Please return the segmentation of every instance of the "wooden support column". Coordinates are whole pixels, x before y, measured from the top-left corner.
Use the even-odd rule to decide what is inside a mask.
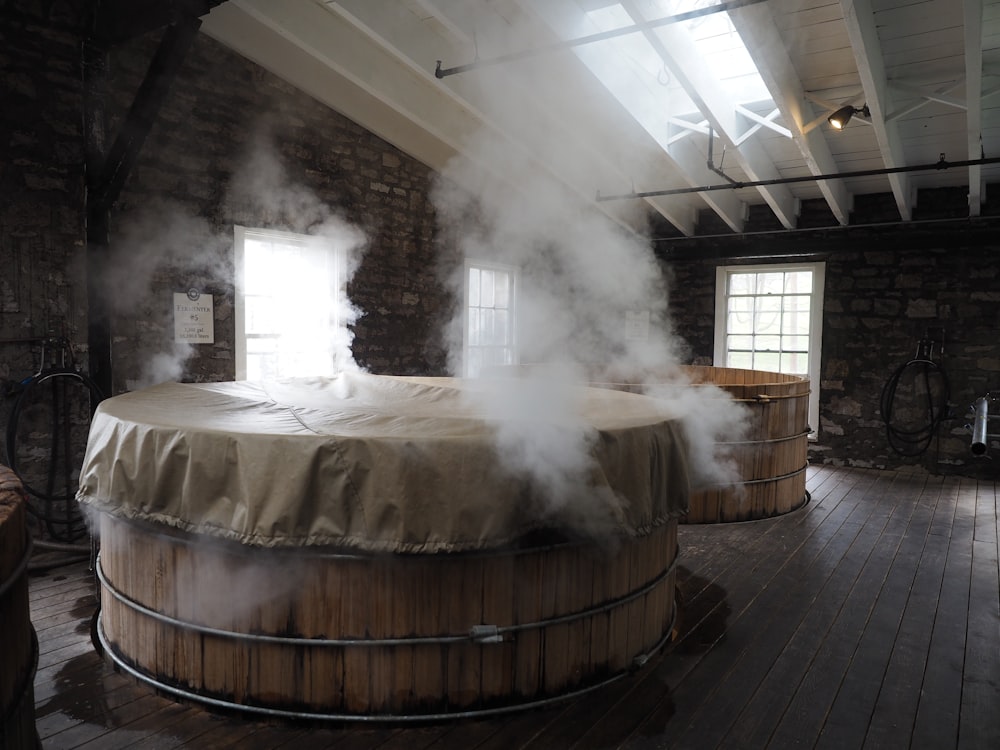
[[[107,48],[99,42],[89,40],[84,46],[85,93],[87,98],[86,141],[88,186],[87,205],[88,344],[90,376],[106,396],[114,395],[110,290],[102,281],[110,261],[111,212],[151,130],[159,110],[201,24],[198,17],[185,17],[167,27],[131,107],[113,143],[106,150],[104,104],[107,86]]]

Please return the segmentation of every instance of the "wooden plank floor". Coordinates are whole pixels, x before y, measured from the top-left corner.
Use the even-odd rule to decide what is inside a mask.
[[[50,750],[132,748],[268,748],[362,750],[569,748],[966,748],[973,750],[1000,748],[1000,589],[996,485],[990,481],[815,466],[809,470],[810,504],[779,519],[738,524],[682,526],[679,589],[683,600],[676,641],[641,671],[571,702],[499,718],[417,726],[305,726],[220,715],[164,698],[107,665],[93,650],[88,630],[95,605],[93,581],[84,564],[63,567],[31,579],[31,615],[41,643],[35,690],[37,728],[44,747]]]

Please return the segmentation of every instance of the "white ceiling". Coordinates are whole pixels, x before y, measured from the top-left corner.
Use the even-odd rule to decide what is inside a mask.
[[[657,212],[683,235],[694,235],[699,210],[710,207],[734,232],[743,230],[748,206],[766,203],[784,228],[795,228],[802,199],[823,199],[837,223],[848,224],[855,194],[891,193],[902,219],[913,220],[919,188],[968,185],[968,215],[979,216],[987,182],[1000,181],[1000,163],[818,180],[813,177],[1000,157],[1000,0],[536,0],[228,0],[205,17],[203,31],[439,171],[459,152],[479,162],[485,170],[505,171],[496,150],[515,153],[622,222],[633,222],[641,207]],[[566,45],[603,31],[600,20],[612,10],[633,26],[695,10],[706,14],[645,27],[609,39]],[[841,132],[831,129],[826,116],[843,104],[868,107],[870,121],[857,114]],[[726,6],[735,31],[709,37],[714,53],[694,41],[724,19],[713,7]],[[740,75],[740,38],[767,89]],[[745,182],[769,182],[755,187],[730,187]],[[622,198],[635,192],[668,194]]]

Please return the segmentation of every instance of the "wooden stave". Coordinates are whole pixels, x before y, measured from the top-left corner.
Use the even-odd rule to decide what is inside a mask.
[[[269,644],[255,652],[209,636],[188,633],[141,616],[120,604],[102,584],[101,634],[114,660],[162,685],[190,693],[192,700],[219,701],[249,710],[284,711],[320,718],[379,718],[387,720],[427,719],[514,710],[585,689],[607,678],[628,673],[636,656],[658,649],[673,627],[677,521],[673,519],[636,544],[625,543],[612,557],[635,574],[618,574],[617,585],[629,585],[660,565],[668,572],[650,592],[616,609],[580,622],[550,625],[536,631],[521,631],[514,641],[496,644],[453,643],[439,649],[426,644],[396,647],[368,646],[361,650],[328,647],[303,659],[300,654],[292,658]],[[535,588],[519,584],[508,597],[494,597],[481,616],[509,609],[512,622],[531,622],[555,613],[552,607],[569,606],[583,595],[566,582],[568,572],[589,568],[594,577],[590,597],[607,595],[607,571],[623,569],[592,549],[567,546],[544,565],[536,553],[484,556],[452,576],[477,578],[470,570],[485,564],[500,580],[521,581],[536,575]],[[161,584],[178,559],[176,546],[162,559],[141,560],[142,553],[158,547],[138,540],[124,540],[113,526],[130,523],[104,516],[101,520],[102,536],[101,568],[107,565],[126,592],[154,599],[165,594],[168,586],[147,588],[138,571],[152,570]],[[438,624],[468,622],[460,588],[457,605],[441,596]],[[632,622],[646,623],[638,639],[629,644]],[[356,633],[357,615],[348,613],[345,628]],[[210,664],[201,675],[189,667],[191,663]],[[418,618],[402,619],[412,627],[427,625]],[[340,672],[339,685],[322,678]],[[269,694],[260,689],[265,683],[279,686]],[[437,567],[437,558],[421,561]],[[425,667],[439,663],[439,673]],[[294,665],[280,673],[282,663]],[[370,596],[370,585],[359,588]],[[414,675],[426,675],[416,685]]]

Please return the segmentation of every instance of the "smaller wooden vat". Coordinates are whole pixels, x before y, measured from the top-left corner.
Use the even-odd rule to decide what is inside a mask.
[[[220,707],[298,718],[380,721],[440,719],[491,714],[539,705],[595,688],[642,664],[665,643],[673,629],[677,522],[673,517],[643,537],[618,540],[613,550],[586,543],[529,544],[518,548],[449,554],[352,554],[328,548],[263,548],[196,537],[161,526],[101,514],[99,572],[102,594],[98,633],[108,654],[119,666],[164,691]]]
[[[684,367],[694,385],[712,384],[726,391],[750,412],[749,428],[741,441],[719,444],[722,452],[732,457],[737,467],[740,481],[733,485],[706,488],[692,492],[689,511],[682,523],[709,523],[760,519],[784,514],[801,506],[807,499],[805,485],[808,460],[808,407],[810,387],[809,380],[800,376],[745,369],[698,366]]]
[[[0,650],[0,747],[15,750],[39,747],[35,726],[33,683],[38,659],[38,645],[34,630],[30,622],[27,567],[31,551],[31,542],[26,530],[25,504],[26,500],[22,486],[16,475],[8,467],[0,466]]]

